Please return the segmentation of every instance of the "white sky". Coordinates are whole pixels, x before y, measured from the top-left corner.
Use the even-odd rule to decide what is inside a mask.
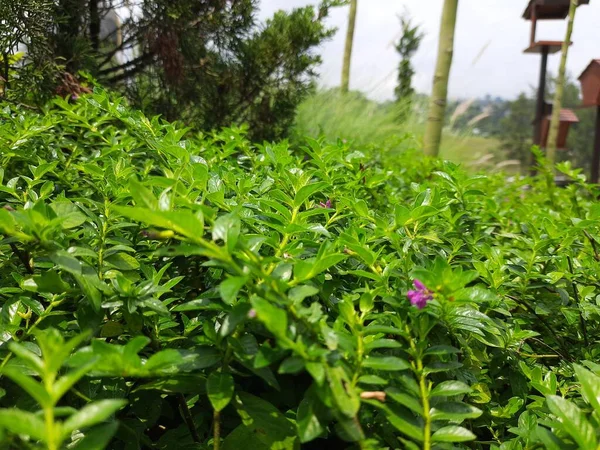
[[[450,96],[457,98],[481,97],[486,94],[510,98],[538,83],[540,55],[522,53],[529,43],[530,23],[521,18],[528,0],[460,0],[454,56],[450,85]],[[399,37],[400,29],[398,15],[407,10],[426,34],[413,61],[416,73],[412,83],[417,91],[426,93],[430,91],[437,50],[437,41],[443,0],[359,0],[351,73],[351,89],[358,89],[379,100],[392,98],[396,80],[396,69],[399,59],[391,43]],[[568,63],[568,69],[576,78],[593,58],[600,58],[600,0],[593,0],[578,9]],[[348,7],[333,9],[327,23],[339,29],[333,40],[324,44],[320,50],[324,60],[320,69],[322,86],[339,86]],[[261,0],[261,19],[271,16],[273,11],[318,3],[318,0]],[[539,21],[537,40],[563,40],[566,30],[566,21]],[[559,53],[549,57],[548,70],[557,73],[560,58]]]

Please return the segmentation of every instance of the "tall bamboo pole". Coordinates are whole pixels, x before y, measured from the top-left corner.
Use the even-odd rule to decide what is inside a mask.
[[[349,91],[350,69],[354,35],[357,9],[357,0],[351,0],[350,7],[348,25],[345,46],[343,63],[342,74],[341,89],[342,93],[346,93]]]
[[[557,141],[562,103],[566,74],[566,66],[569,48],[574,25],[575,14],[578,4],[578,0],[571,0],[568,18],[566,37],[562,45],[562,51],[557,84],[554,98],[551,122],[549,130],[546,157],[549,164],[553,165],[556,159]]]
[[[457,16],[458,0],[445,0],[442,14],[436,67],[434,75],[432,92],[429,104],[429,111],[427,125],[424,140],[424,151],[426,155],[433,156],[437,156],[439,152],[442,135],[447,99],[449,76],[452,63],[454,43],[455,29]]]

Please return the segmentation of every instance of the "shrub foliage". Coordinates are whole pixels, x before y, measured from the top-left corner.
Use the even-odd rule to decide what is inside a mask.
[[[597,283],[600,257],[596,237],[600,223],[600,208],[578,174],[563,166],[574,182],[564,190],[540,180],[469,176],[452,164],[420,158],[409,152],[393,158],[383,150],[364,152],[343,142],[332,144],[311,140],[296,150],[283,143],[251,145],[239,128],[200,136],[127,108],[122,101],[97,92],[71,103],[59,98],[41,114],[6,106],[0,113],[0,153],[2,160],[0,227],[0,443],[1,448],[170,449],[473,448],[597,448],[600,410]]]

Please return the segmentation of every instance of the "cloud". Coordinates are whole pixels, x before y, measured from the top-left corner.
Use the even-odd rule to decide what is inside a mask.
[[[522,54],[529,42],[530,23],[521,18],[527,2],[514,0],[461,0],[458,15],[454,58],[450,86],[450,97],[467,98],[489,95],[512,98],[536,85],[539,75],[540,55]],[[351,87],[368,93],[371,97],[382,100],[393,98],[398,57],[391,43],[398,38],[399,28],[398,16],[406,10],[427,34],[413,62],[416,73],[413,83],[418,92],[430,92],[435,64],[439,26],[443,0],[359,0],[351,74]],[[600,58],[600,3],[590,1],[590,5],[579,7],[568,62],[568,70],[577,78],[592,58]],[[322,46],[323,64],[320,70],[323,86],[339,86],[348,8],[338,8],[332,12],[327,24],[339,28],[336,37]],[[261,18],[268,17],[278,9],[285,9],[317,3],[317,0],[261,0]],[[538,39],[563,40],[566,29],[566,21],[547,21],[538,25]],[[548,65],[549,71],[558,72],[559,54],[550,56]]]

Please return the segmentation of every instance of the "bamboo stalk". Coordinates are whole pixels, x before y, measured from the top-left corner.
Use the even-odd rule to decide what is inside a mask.
[[[560,113],[562,105],[562,101],[566,76],[566,66],[569,48],[574,25],[575,14],[578,4],[578,0],[571,0],[568,18],[566,37],[562,45],[561,61],[560,62],[558,79],[554,98],[551,122],[549,130],[546,157],[549,165],[552,166],[556,160],[557,141],[560,119]]]
[[[354,35],[358,0],[351,0],[350,7],[348,25],[345,46],[343,63],[342,74],[341,89],[342,93],[346,93],[349,91],[350,69]]]
[[[438,156],[442,137],[442,132],[447,103],[448,85],[453,56],[454,41],[458,4],[458,0],[445,0],[442,14],[436,67],[433,80],[433,86],[429,104],[429,111],[425,136],[424,139],[424,151],[426,155],[433,156]]]

